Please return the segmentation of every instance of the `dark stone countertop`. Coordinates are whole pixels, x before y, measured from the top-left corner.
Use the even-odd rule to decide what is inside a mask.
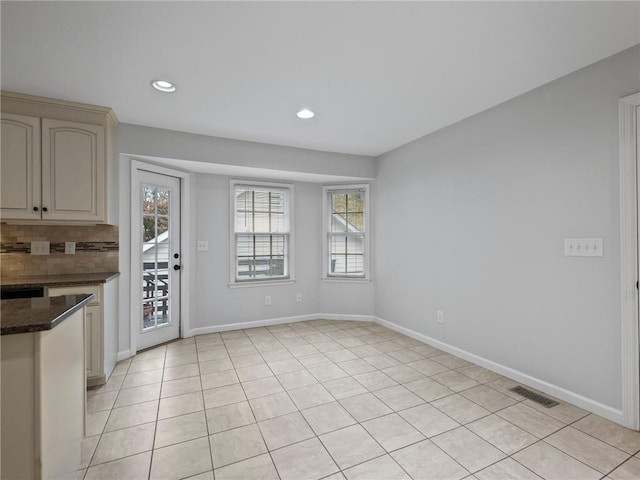
[[[9,278],[3,277],[0,281],[1,287],[24,287],[33,286],[56,287],[97,284],[105,283],[119,276],[120,272],[104,272],[102,273],[84,273],[78,274],[48,275],[27,276],[21,277]]]
[[[5,335],[43,331],[53,329],[65,319],[91,301],[95,297],[91,294],[81,294],[77,295],[68,295],[53,297],[44,297],[21,299],[0,300],[0,335]]]

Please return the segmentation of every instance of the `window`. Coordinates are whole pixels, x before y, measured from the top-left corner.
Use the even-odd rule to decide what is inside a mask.
[[[231,181],[232,227],[233,237],[231,242],[232,254],[231,283],[237,283],[276,280],[287,280],[292,278],[290,260],[291,242],[290,224],[293,187],[289,185],[254,183]]]
[[[369,185],[352,185],[324,187],[324,249],[323,271],[325,279],[340,278],[369,279]]]

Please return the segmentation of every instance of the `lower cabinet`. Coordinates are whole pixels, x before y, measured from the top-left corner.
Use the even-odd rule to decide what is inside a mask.
[[[73,294],[93,294],[94,298],[85,308],[85,358],[87,386],[94,386],[104,384],[113,370],[116,362],[117,350],[117,330],[115,312],[115,300],[117,293],[117,278],[104,284],[71,286],[67,287],[48,287],[48,297]]]
[[[81,444],[84,432],[84,418],[86,390],[84,385],[82,340],[84,332],[83,308],[69,316],[52,329],[40,332],[5,335],[1,337],[1,429],[1,479],[75,479],[81,462]]]
[[[103,318],[101,305],[88,305],[85,310],[85,356],[86,376],[88,380],[98,379],[104,375],[103,369],[102,340],[102,330]]]

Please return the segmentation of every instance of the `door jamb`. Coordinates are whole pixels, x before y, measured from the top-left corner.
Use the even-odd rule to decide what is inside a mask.
[[[184,338],[190,336],[190,289],[192,273],[188,267],[194,264],[191,260],[193,254],[192,249],[191,232],[192,220],[190,215],[191,209],[191,196],[193,176],[189,173],[132,159],[131,164],[131,243],[130,247],[131,257],[130,330],[130,353],[133,357],[137,351],[137,318],[139,314],[139,304],[138,300],[141,296],[140,286],[136,279],[140,277],[140,254],[137,248],[140,240],[140,232],[137,222],[140,215],[140,203],[134,200],[139,197],[139,177],[138,172],[141,170],[179,178],[181,195],[181,258],[182,272],[180,278],[180,318],[179,337]]]
[[[638,291],[637,287],[639,266],[638,261],[638,213],[640,209],[638,194],[639,183],[637,157],[638,134],[636,122],[636,109],[640,104],[640,92],[620,99],[619,98],[620,213],[621,298],[622,410],[624,425],[637,431],[640,427],[640,363]]]

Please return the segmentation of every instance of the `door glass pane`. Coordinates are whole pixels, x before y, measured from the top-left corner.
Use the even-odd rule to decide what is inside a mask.
[[[171,301],[170,292],[169,264],[171,243],[170,238],[170,228],[171,220],[170,215],[171,189],[150,185],[142,185],[142,193],[142,257],[143,261],[142,276],[142,330],[146,331],[167,325],[171,323],[169,306]]]
[[[143,214],[155,214],[155,190],[151,187],[147,186],[143,186],[142,189],[143,205],[142,203],[143,209]]]
[[[158,188],[157,191],[157,197],[156,201],[157,209],[157,213],[163,215],[168,215],[169,211],[169,202],[170,190],[166,189]]]

